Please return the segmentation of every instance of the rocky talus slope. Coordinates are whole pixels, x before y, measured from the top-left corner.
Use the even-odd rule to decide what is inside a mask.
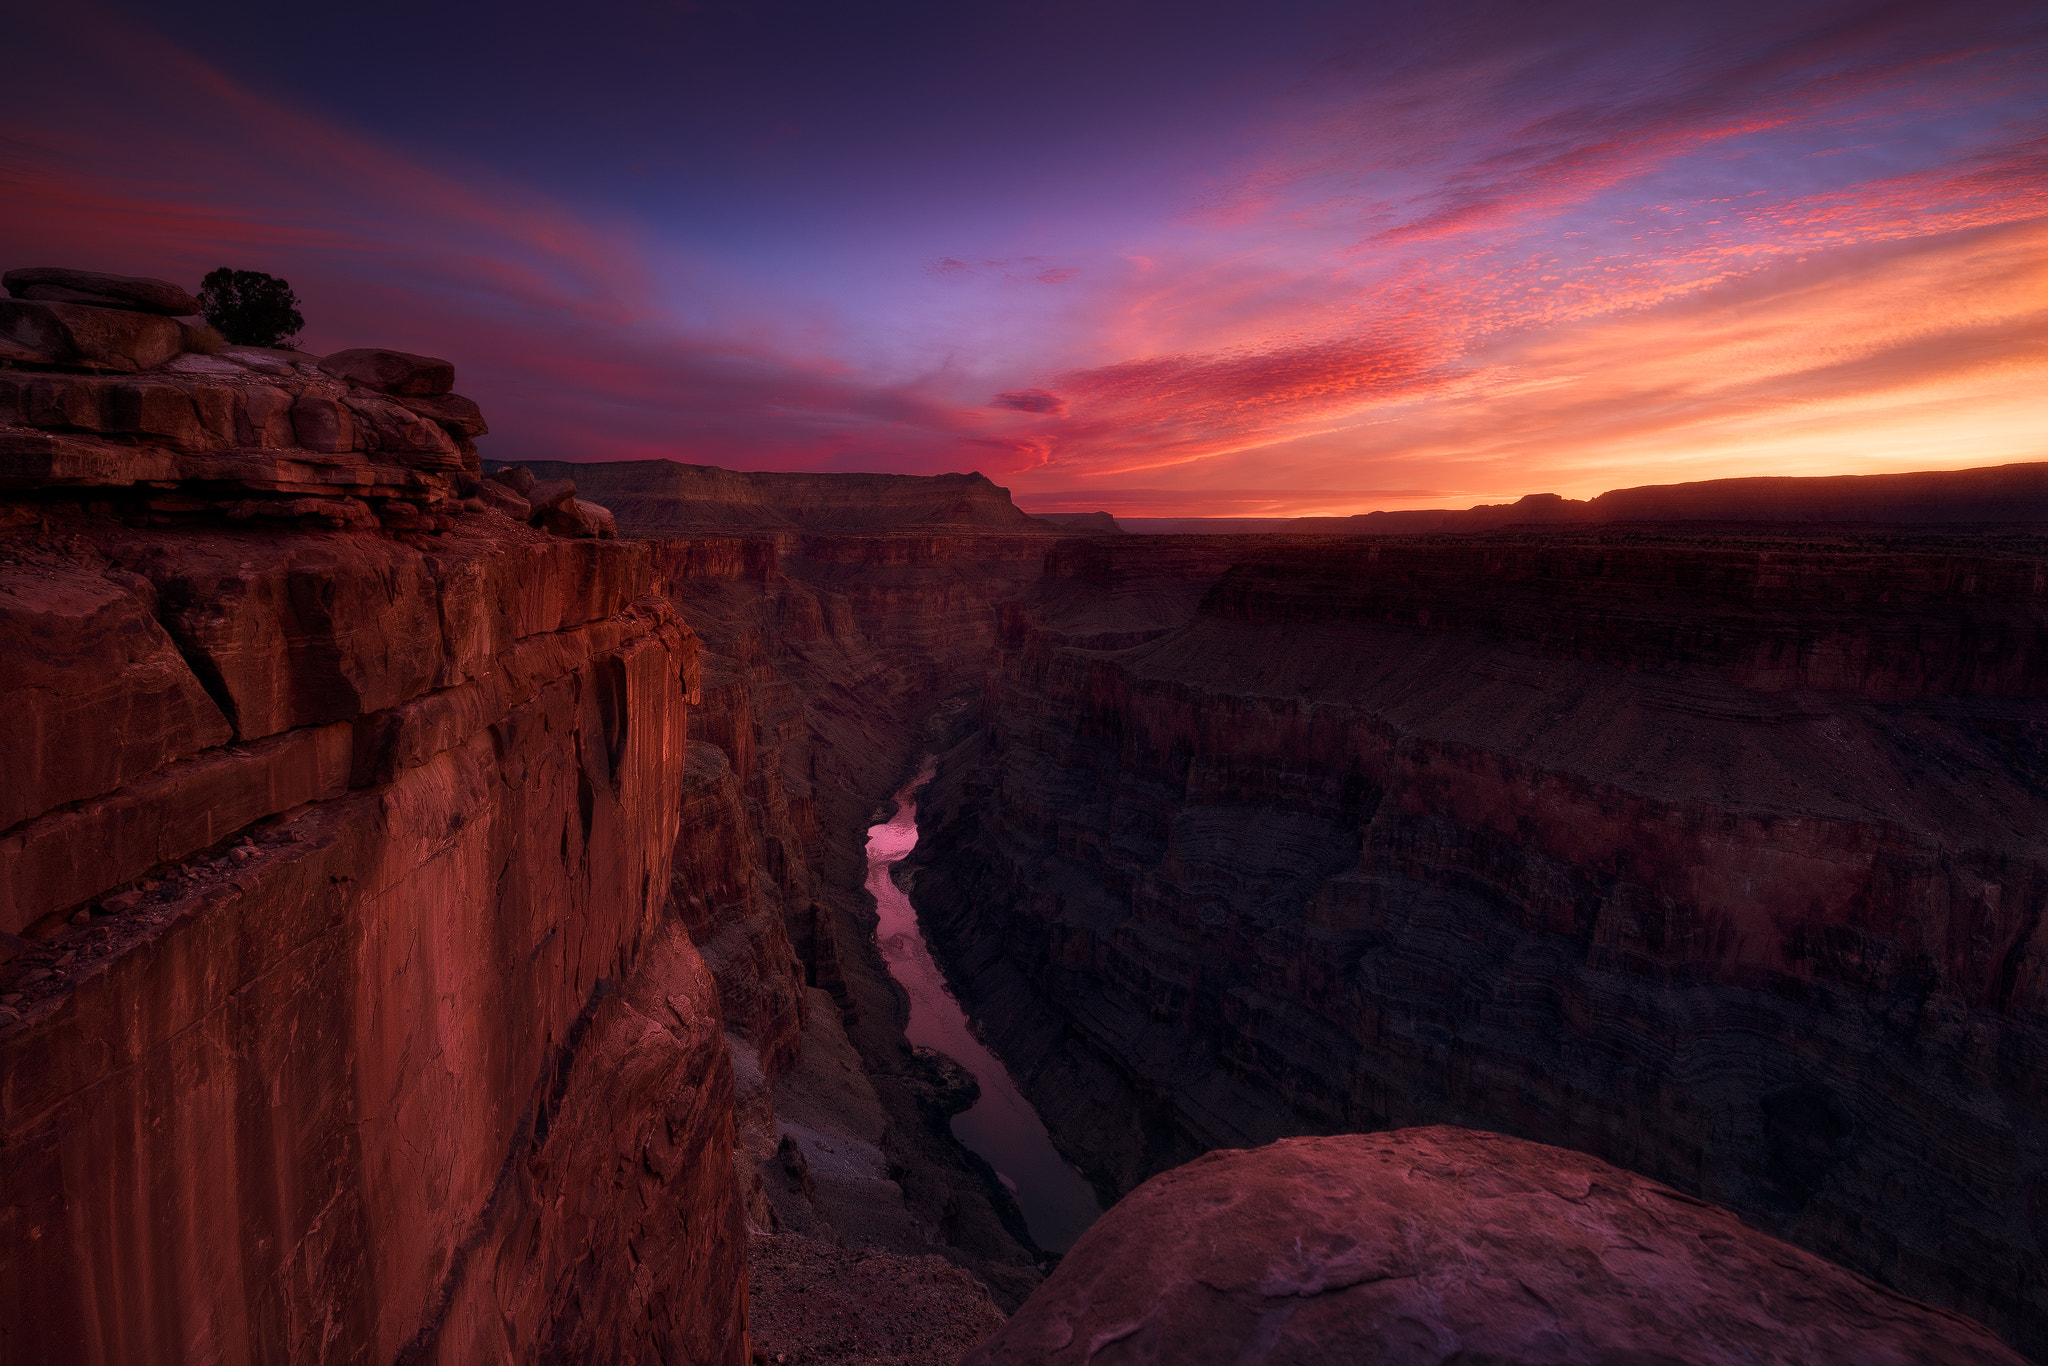
[[[0,390],[0,690],[11,722],[0,744],[0,1296],[0,1359],[28,1362],[643,1360],[738,1363],[746,1358],[743,1209],[732,1178],[733,1078],[714,980],[668,902],[696,641],[655,586],[648,546],[554,534],[507,515],[475,477],[475,408],[450,394],[452,367],[398,353],[116,351],[106,339],[180,335],[162,315],[31,297],[0,309],[19,338],[40,309],[55,341],[9,351]]]
[[[1115,1193],[1204,1152],[1284,1137],[1448,1121],[1585,1151],[1736,1211],[1753,1224],[1916,1296],[1981,1319],[2028,1353],[2048,1353],[2048,1152],[2043,1149],[2048,865],[2048,542],[2037,535],[1696,535],[1620,531],[1316,542],[1137,537],[1061,543],[1042,582],[1005,610],[1003,656],[923,807],[914,899],[955,985],[1070,1154]]]
[[[2022,1359],[1975,1323],[1905,1298],[1746,1226],[1725,1211],[1587,1156],[1501,1136],[1439,1127],[1369,1135],[1285,1140],[1255,1151],[1216,1151],[1145,1183],[1088,1232],[1039,1293],[962,1365],[1117,1362],[1207,1366],[1325,1362],[1475,1363],[1569,1366],[1590,1362],[1653,1362],[1681,1366],[2018,1366]]]

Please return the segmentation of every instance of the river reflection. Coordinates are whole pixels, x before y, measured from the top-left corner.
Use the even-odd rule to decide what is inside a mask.
[[[875,898],[879,913],[878,940],[891,972],[909,994],[910,1012],[906,1035],[912,1044],[931,1047],[951,1057],[973,1074],[982,1089],[977,1104],[952,1119],[953,1134],[991,1165],[1015,1195],[1034,1240],[1045,1249],[1064,1253],[1102,1211],[1092,1187],[1055,1149],[1040,1118],[1000,1062],[975,1036],[929,951],[907,895],[890,879],[889,868],[908,854],[917,841],[915,791],[932,777],[933,761],[929,760],[916,778],[896,795],[897,810],[890,820],[869,828],[867,889]]]

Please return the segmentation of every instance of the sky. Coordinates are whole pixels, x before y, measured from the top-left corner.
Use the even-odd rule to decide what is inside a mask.
[[[301,297],[307,351],[378,345],[446,357],[490,421],[494,459],[671,459],[739,469],[983,471],[1029,509],[1148,516],[1291,516],[1481,503],[1713,477],[1947,469],[2048,458],[2048,6],[2040,3],[1516,3],[844,5],[623,0],[598,6],[90,2],[11,17],[9,79],[0,86],[0,266],[59,265],[196,282],[220,264],[285,276]]]

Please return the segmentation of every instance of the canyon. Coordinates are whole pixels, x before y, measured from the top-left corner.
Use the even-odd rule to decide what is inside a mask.
[[[1210,1182],[1243,1195],[1251,1272],[1300,1209],[1321,1209],[1329,1251],[1390,1206],[1470,1240],[1602,1193],[1557,1246],[1646,1239],[1730,1248],[1715,1274],[1825,1306],[1753,1321],[1832,1360],[1950,1340],[1985,1358],[2048,1354],[2041,939],[2048,898],[2048,543],[2022,498],[1903,528],[1843,516],[1772,528],[1705,502],[1699,517],[1360,535],[1135,537],[1032,519],[982,475],[751,475],[668,462],[484,464],[485,422],[445,361],[368,348],[330,355],[197,344],[153,283],[40,272],[0,312],[0,687],[10,708],[0,839],[0,1357],[11,1362],[1041,1360],[1087,1315],[1183,1304]],[[953,1124],[977,1089],[956,1060],[914,1044],[870,883],[869,833],[914,799],[916,846],[891,870],[979,1038],[1111,1209],[1062,1259]],[[1681,1272],[1590,1283],[1558,1332],[1592,1343],[1612,1305],[1657,1294],[1713,1320],[1735,1291]],[[1243,1296],[1181,1315],[1218,1352],[1248,1313]],[[1541,1243],[1492,1237],[1490,1276],[1536,1276]],[[1341,1177],[1350,1205],[1313,1205]]]
[[[1959,533],[1633,528],[1307,541],[1113,536],[1058,544],[1032,592],[1004,606],[1003,653],[925,800],[912,895],[956,990],[1073,1158],[1112,1196],[1210,1150],[1254,1147],[1285,1137],[1455,1123],[1583,1151],[1739,1213],[1750,1224],[1988,1325],[2036,1356],[2046,1349],[2041,1251],[2043,909],[2048,900],[2044,642],[2048,644],[2048,539],[2027,528]]]

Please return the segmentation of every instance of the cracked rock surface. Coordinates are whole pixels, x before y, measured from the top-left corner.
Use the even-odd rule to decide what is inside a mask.
[[[1258,1149],[1217,1151],[1144,1183],[1088,1231],[1049,1280],[963,1366],[1015,1363],[1653,1363],[1857,1363],[2019,1363],[2022,1359],[1973,1322],[1907,1298],[1746,1226],[1729,1213],[1588,1156],[1502,1136],[1437,1126],[1373,1134],[1284,1140]]]

